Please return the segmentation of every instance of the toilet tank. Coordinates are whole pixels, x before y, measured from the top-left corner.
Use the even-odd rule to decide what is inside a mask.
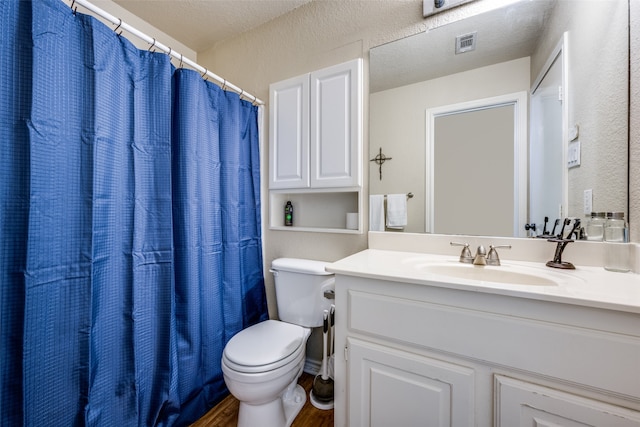
[[[322,326],[323,316],[323,311],[329,309],[334,300],[324,297],[325,291],[335,291],[335,279],[333,274],[325,271],[326,262],[312,260],[291,258],[278,258],[273,261],[270,270],[274,275],[275,289],[279,320],[306,327],[315,327]]]

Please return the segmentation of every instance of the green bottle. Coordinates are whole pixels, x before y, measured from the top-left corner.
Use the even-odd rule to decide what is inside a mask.
[[[287,201],[286,205],[285,206],[285,226],[292,226],[293,224],[293,207],[291,201]]]

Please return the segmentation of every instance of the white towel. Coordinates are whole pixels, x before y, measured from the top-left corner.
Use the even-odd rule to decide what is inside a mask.
[[[384,231],[384,220],[385,216],[384,211],[384,195],[370,195],[369,212],[369,227],[370,231]]]
[[[407,205],[406,194],[389,194],[387,197],[387,215],[386,224],[388,228],[401,229],[407,225]]]

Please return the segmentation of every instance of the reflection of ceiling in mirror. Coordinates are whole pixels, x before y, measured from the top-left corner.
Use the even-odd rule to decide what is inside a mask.
[[[373,48],[370,52],[370,92],[372,93],[494,64],[532,55],[550,11],[555,4],[555,0],[537,0],[521,2],[445,25],[429,31]],[[470,33],[477,30],[477,43],[475,51],[455,55],[455,40],[457,36]]]

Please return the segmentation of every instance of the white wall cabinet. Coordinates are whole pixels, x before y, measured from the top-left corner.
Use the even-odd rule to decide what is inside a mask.
[[[362,156],[362,59],[357,59],[270,85],[269,123],[269,147],[270,229],[344,232],[362,233],[362,225],[356,230],[346,230],[346,212],[357,212],[361,220]],[[294,205],[294,227],[284,227],[282,217],[283,201],[291,199]],[[311,202],[307,195],[322,195],[323,203]],[[333,200],[328,196],[333,191],[337,195]],[[305,212],[314,213],[306,216]],[[297,210],[302,216],[296,215]]]
[[[303,75],[270,85],[270,102],[269,106],[270,122],[269,128],[270,135],[269,150],[270,158],[269,189],[287,188],[304,188],[309,187],[309,110],[310,104],[309,83],[309,75]]]
[[[317,188],[332,187],[352,187],[361,185],[362,117],[362,60],[358,59],[310,73],[311,106],[310,111],[310,163],[311,187]]]
[[[585,425],[607,427],[640,427],[640,316],[633,313],[577,306],[510,296],[479,293],[433,286],[337,274],[336,281],[335,427],[405,425],[502,427],[523,426],[573,427]]]
[[[270,85],[270,172],[269,189],[277,189],[344,187],[361,186],[362,132],[362,59],[357,59]]]

